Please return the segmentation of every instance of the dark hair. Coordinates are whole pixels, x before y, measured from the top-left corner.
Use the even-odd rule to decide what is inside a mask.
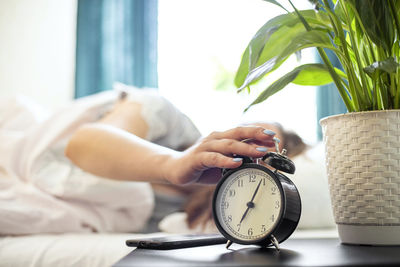
[[[294,157],[300,154],[305,151],[308,147],[308,146],[302,139],[298,134],[293,131],[289,131],[285,129],[282,125],[278,123],[274,123],[275,126],[281,131],[283,142],[283,147],[287,150],[287,154],[289,158]]]
[[[305,151],[308,147],[308,146],[298,134],[293,131],[287,130],[279,123],[278,122],[262,121],[257,121],[259,122],[247,123],[241,125],[256,125],[269,124],[275,126],[279,132],[282,138],[283,146],[287,151],[287,154],[289,158],[296,156],[300,154]]]

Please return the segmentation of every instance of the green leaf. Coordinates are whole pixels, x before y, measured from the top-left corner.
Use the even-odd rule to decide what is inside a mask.
[[[297,34],[301,32],[305,32],[305,29],[297,15],[293,13],[280,15],[268,21],[259,29],[250,42],[245,51],[242,57],[241,62],[237,71],[234,82],[237,88],[241,86],[249,72],[255,68],[261,65],[266,61],[280,54],[288,42]],[[331,30],[330,22],[328,17],[326,14],[315,12],[315,10],[303,10],[305,11],[300,11],[307,20],[315,27],[329,31]]]
[[[335,47],[333,47],[330,40],[328,36],[325,32],[314,30],[306,32],[302,32],[298,34],[289,41],[284,47],[283,51],[279,55],[275,56],[268,60],[258,67],[249,72],[243,83],[238,90],[239,92],[244,88],[253,83],[266,74],[272,71],[281,64],[292,54],[305,48],[312,47],[320,47],[335,50]]]
[[[257,32],[249,46],[249,54],[250,60],[249,64],[251,70],[252,69],[256,67],[261,54],[262,53],[266,43],[268,42],[272,34],[273,34],[278,30],[278,26],[274,26],[276,27],[269,27],[264,30],[266,31],[258,32]],[[276,36],[279,36],[283,35],[278,32],[278,33],[274,35],[276,40]],[[279,31],[282,32],[282,29]]]
[[[334,69],[337,74],[342,78],[346,80],[348,79],[347,75],[345,74],[347,73],[345,73],[341,70],[335,67]]]
[[[271,96],[278,92],[285,87],[290,83],[298,82],[296,84],[313,85],[303,81],[306,76],[309,78],[314,75],[315,76],[322,73],[325,71],[327,73],[326,67],[322,64],[305,64],[297,67],[274,82],[263,91],[245,110],[245,112],[252,106],[259,103],[263,102]],[[324,75],[325,76],[318,81],[318,77],[312,77],[316,86],[319,83],[325,84],[331,82],[332,78],[329,79],[324,72]],[[315,75],[312,72],[316,71]]]
[[[348,1],[344,2],[347,12],[352,21],[351,27],[356,34],[358,40],[360,40],[364,37],[366,33],[363,29],[364,26],[360,24],[362,21],[359,15],[355,6],[355,2],[359,0],[346,0]],[[335,12],[336,14],[336,9]]]
[[[373,42],[377,45],[384,48],[390,54],[394,39],[395,35],[393,22],[394,20],[391,14],[389,5],[387,0],[369,0],[367,1],[354,1],[356,9],[366,30],[368,35]]]
[[[331,76],[326,67],[324,64],[309,64],[305,65],[302,66],[305,66],[298,74],[296,78],[291,82],[298,85],[312,86],[316,86],[325,85],[330,83],[333,81]]]
[[[345,4],[344,8],[343,5],[342,1],[337,1],[334,6],[334,12],[343,23],[344,21],[345,23],[346,19],[343,9],[346,9],[346,11],[349,16],[351,20],[351,22],[354,18],[354,14],[351,8],[347,7]],[[351,1],[347,0],[346,3],[350,2]],[[346,25],[349,26],[351,25]]]
[[[236,87],[240,87],[240,86],[244,81],[249,71],[249,47],[247,47],[242,56],[241,62],[237,71],[236,72],[234,79],[234,84]]]
[[[383,61],[379,61],[375,62],[368,66],[363,69],[373,80],[376,80],[382,73],[386,73],[390,74],[392,73],[396,73],[400,66],[400,64],[392,57],[389,58]]]
[[[291,27],[283,26],[273,34],[265,45],[264,49],[261,52],[256,62],[253,61],[251,65],[250,71],[256,67],[260,66],[268,60],[279,55],[284,50],[288,43],[290,43],[297,35],[306,33],[305,29],[300,23]]]
[[[274,33],[279,29],[284,26],[289,27],[296,25],[298,19],[292,14],[287,14],[283,15],[280,15],[268,21],[260,28],[251,40],[244,53],[234,81],[236,86],[238,87],[242,84],[248,73],[251,70],[258,66],[259,58],[265,47],[265,45],[273,33]],[[283,34],[277,33],[278,37]],[[274,43],[277,38],[276,38],[271,42]]]

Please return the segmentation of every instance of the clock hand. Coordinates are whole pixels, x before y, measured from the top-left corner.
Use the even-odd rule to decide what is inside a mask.
[[[248,206],[240,221],[239,223],[240,225],[246,216],[250,208],[249,205]]]
[[[250,201],[250,202],[254,202],[253,201],[260,187],[262,180],[263,179],[261,179],[253,195],[251,200]]]
[[[247,204],[247,208],[240,221],[239,223],[240,225],[242,221],[243,221],[247,214],[250,209],[250,208],[254,208],[254,204],[253,201],[260,187],[262,181],[261,179],[251,199]]]

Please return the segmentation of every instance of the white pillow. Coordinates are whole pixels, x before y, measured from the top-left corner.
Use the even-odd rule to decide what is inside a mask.
[[[302,202],[302,213],[298,228],[324,228],[335,227],[331,205],[329,191],[327,176],[324,157],[324,147],[323,143],[319,143],[310,149],[292,159],[296,167],[296,173],[288,176],[295,184],[299,191]]]
[[[114,90],[123,91],[128,92],[128,99],[142,104],[142,116],[148,125],[149,127],[148,133],[146,139],[154,143],[174,149],[186,148],[196,142],[201,135],[199,131],[190,119],[173,105],[173,104],[159,94],[159,91],[154,89],[148,88],[138,89],[132,86],[125,85],[120,83],[114,83]]]

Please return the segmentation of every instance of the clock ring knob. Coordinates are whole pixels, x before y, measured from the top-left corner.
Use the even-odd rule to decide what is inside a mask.
[[[287,157],[284,155],[274,152],[268,152],[262,159],[265,163],[271,166],[276,169],[286,173],[293,174],[295,171],[295,166],[292,160],[291,160]]]

